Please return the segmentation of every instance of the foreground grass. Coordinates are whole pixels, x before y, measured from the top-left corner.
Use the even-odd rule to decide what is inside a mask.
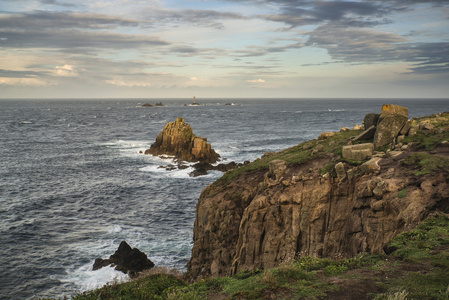
[[[282,263],[279,267],[266,270],[243,271],[231,277],[212,278],[189,284],[179,275],[167,274],[154,274],[147,277],[120,284],[109,284],[99,289],[74,296],[72,299],[80,300],[89,299],[323,299],[337,299],[350,293],[364,299],[449,299],[449,219],[447,215],[440,214],[429,218],[412,231],[401,234],[385,249],[388,254],[365,254],[349,259],[338,260],[322,258],[302,257]]]

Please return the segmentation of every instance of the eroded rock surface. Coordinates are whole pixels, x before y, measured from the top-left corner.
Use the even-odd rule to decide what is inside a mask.
[[[161,155],[171,155],[180,160],[194,162],[201,162],[214,163],[219,160],[220,155],[215,152],[205,138],[203,138],[194,134],[191,126],[185,122],[183,118],[178,117],[176,121],[168,123],[163,130],[157,137],[155,142],[151,145],[150,149],[146,150],[144,154]]]
[[[449,171],[448,164],[449,149],[447,140],[443,140],[430,152],[411,144],[406,151],[389,151],[385,153],[376,153],[369,161],[357,166],[341,161],[338,152],[331,153],[319,152],[311,159],[299,164],[289,164],[277,158],[276,154],[262,158],[271,161],[267,167],[240,173],[231,180],[225,180],[212,184],[203,190],[197,205],[194,227],[194,244],[188,268],[191,275],[196,278],[215,276],[231,275],[246,269],[267,269],[278,265],[284,260],[301,254],[316,257],[352,257],[360,253],[381,253],[386,245],[397,235],[416,226],[433,210],[449,211]],[[428,171],[418,174],[417,167],[421,167],[416,159],[433,155],[433,160],[442,162],[428,167]],[[446,138],[445,129],[449,121],[449,113],[444,120],[433,118],[432,122],[447,123],[433,130],[441,133],[439,139]],[[313,142],[305,142],[301,148],[304,153],[312,153]],[[323,170],[329,170],[329,164],[334,164],[335,176],[328,172],[323,174]]]

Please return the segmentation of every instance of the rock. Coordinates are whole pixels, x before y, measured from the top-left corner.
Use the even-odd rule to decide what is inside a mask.
[[[262,155],[262,158],[267,158],[276,154],[274,153],[276,152],[270,151],[266,152]]]
[[[381,167],[379,165],[379,161],[382,159],[379,157],[373,157],[373,158],[366,162],[361,165],[360,168],[364,173],[373,173],[379,171],[380,171]]]
[[[136,248],[132,248],[124,241],[122,241],[119,246],[118,250],[108,259],[97,258],[94,263],[93,270],[97,270],[105,266],[111,265],[116,267],[114,269],[120,271],[133,277],[137,276],[138,273],[144,270],[149,269],[154,267],[154,263],[146,257],[148,256]]]
[[[334,136],[336,134],[333,132],[322,132],[318,138],[318,140],[324,140]]]
[[[348,159],[359,161],[365,160],[365,159],[373,154],[374,149],[374,145],[371,143],[365,143],[363,144],[351,145],[347,146],[343,146],[343,150],[342,152],[343,158]]]
[[[146,103],[141,106],[143,107],[153,107],[153,105],[149,103]]]
[[[382,108],[381,113],[379,117],[379,121],[381,121],[381,119],[389,115],[400,115],[408,118],[408,108],[402,106],[391,104],[384,104]]]
[[[425,123],[419,126],[420,131],[421,130],[425,130],[429,131],[435,129],[435,126],[433,124],[429,123]]]
[[[410,136],[412,136],[416,135],[419,129],[419,126],[411,126],[411,127],[408,132],[409,137]]]
[[[351,129],[347,127],[343,127],[340,131],[341,132],[349,131]]]
[[[376,128],[379,118],[380,114],[373,113],[369,113],[371,114],[367,114],[364,118],[364,120],[363,122],[365,130],[369,129],[370,127],[375,126]]]
[[[400,135],[407,135],[412,125],[412,120],[408,120],[401,130],[400,133]]]
[[[199,176],[206,175],[208,171],[213,170],[224,172],[226,172],[232,170],[249,163],[250,162],[246,161],[243,164],[241,163],[238,164],[234,162],[231,162],[227,164],[223,164],[223,163],[216,165],[218,166],[213,166],[212,164],[205,162],[200,162],[192,166],[195,170],[189,173],[190,178],[191,177],[195,177]]]
[[[351,129],[354,130],[362,130],[365,128],[361,125],[353,125],[355,126]]]
[[[277,159],[278,160],[273,160],[269,162],[269,169],[268,176],[271,178],[280,179],[286,169],[286,161]]]
[[[392,142],[398,135],[408,120],[408,109],[397,105],[393,105],[385,104],[382,108],[382,112],[379,119],[373,142],[376,150]]]
[[[215,163],[220,157],[211,147],[210,143],[207,143],[207,139],[194,135],[191,126],[187,123],[182,118],[178,117],[176,121],[168,123],[163,130],[157,137],[155,143],[152,144],[150,148],[145,151],[145,154],[160,155],[166,154],[167,155],[172,155],[179,160],[195,162],[199,161],[202,162]]]
[[[344,165],[344,163],[340,162],[339,163],[335,165],[335,169],[337,174],[338,179],[341,180],[346,176],[346,171]]]
[[[369,140],[373,138],[376,131],[376,126],[372,125],[367,129],[361,133],[361,134],[354,138],[354,140]]]
[[[160,107],[166,106],[161,102],[157,103],[154,105]]]

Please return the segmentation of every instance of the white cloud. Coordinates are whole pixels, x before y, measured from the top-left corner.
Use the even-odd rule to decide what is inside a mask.
[[[78,76],[78,73],[72,65],[68,65],[67,64],[60,66],[56,66],[54,72],[53,70],[53,74],[54,76],[69,77],[74,77]]]
[[[247,80],[247,82],[252,83],[265,83],[265,80],[263,79],[255,79],[253,80]]]
[[[1,85],[10,86],[16,86],[35,87],[51,86],[55,84],[53,84],[44,80],[39,79],[35,78],[10,78],[4,77],[6,78],[0,78],[0,87]]]

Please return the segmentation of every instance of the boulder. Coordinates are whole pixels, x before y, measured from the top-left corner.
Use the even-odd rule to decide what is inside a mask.
[[[380,114],[372,113],[366,115],[363,122],[365,130],[366,130],[373,126],[377,126],[378,121],[380,116]]]
[[[347,146],[343,146],[343,150],[342,152],[343,158],[348,159],[359,161],[365,160],[368,157],[372,155],[374,150],[374,146],[373,143],[365,143],[363,144],[351,145]]]
[[[160,155],[171,155],[180,160],[195,162],[199,161],[202,162],[215,163],[220,157],[211,147],[206,138],[194,135],[191,126],[185,122],[183,118],[178,117],[176,121],[168,123],[163,130],[157,137],[155,143],[152,144],[150,148],[145,151],[145,154]]]
[[[382,112],[379,119],[373,142],[376,149],[380,148],[390,143],[397,137],[401,130],[408,121],[408,109],[404,107],[396,105],[385,104],[382,108]]]
[[[402,135],[407,135],[412,125],[412,120],[408,120],[401,130],[400,133]]]
[[[153,107],[153,105],[149,103],[146,103],[141,106],[143,107]]]
[[[324,140],[334,136],[336,134],[333,132],[322,132],[318,138],[320,140]]]
[[[356,137],[355,136],[354,140],[369,140],[373,138],[375,134],[376,130],[376,126],[375,125],[371,125],[371,126]]]
[[[117,270],[129,275],[131,277],[135,277],[140,272],[144,270],[149,269],[154,267],[154,263],[146,257],[148,256],[136,248],[132,248],[125,242],[127,241],[122,241],[119,246],[118,250],[112,255],[107,259],[97,258],[94,263],[93,270],[97,270],[105,266],[111,265],[115,266],[115,270]]]

